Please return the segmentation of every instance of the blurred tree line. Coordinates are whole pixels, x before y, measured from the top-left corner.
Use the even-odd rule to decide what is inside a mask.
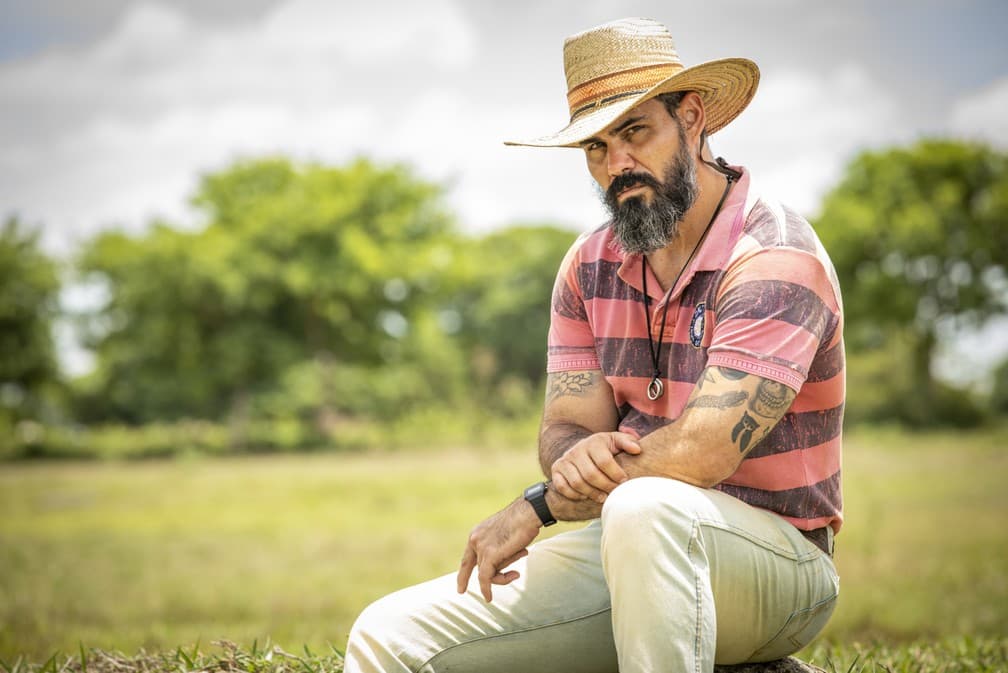
[[[185,448],[212,451],[379,445],[479,440],[494,421],[534,424],[541,404],[550,294],[557,266],[576,234],[550,226],[517,226],[481,236],[462,235],[444,206],[442,189],[401,166],[379,166],[362,159],[339,168],[268,159],[241,163],[203,179],[193,201],[207,221],[199,231],[185,231],[157,221],[142,235],[105,232],[89,242],[69,270],[73,281],[98,286],[106,298],[102,306],[74,316],[84,345],[95,354],[95,371],[70,382],[61,377],[54,358],[52,323],[58,314],[59,268],[39,250],[36,234],[10,218],[0,234],[0,432],[0,454],[174,453]],[[1008,410],[1008,365],[1001,366],[986,397],[935,379],[932,365],[942,325],[973,329],[1008,311],[1008,156],[978,144],[928,141],[910,147],[866,153],[852,162],[815,224],[837,267],[845,297],[849,362],[848,420],[901,422],[915,427],[940,423],[975,425]]]
[[[993,372],[993,389],[985,398],[977,391],[955,387],[934,377],[934,358],[943,333],[951,337],[984,327],[993,318],[1008,314],[1008,156],[985,145],[927,139],[909,147],[864,153],[851,163],[839,185],[826,197],[821,215],[814,224],[837,269],[844,298],[848,357],[848,420],[898,422],[913,427],[947,424],[965,427],[981,424],[990,413],[1008,413],[1008,361]]]
[[[444,207],[442,187],[420,179],[403,166],[377,166],[363,159],[345,166],[295,165],[281,158],[244,162],[203,179],[193,200],[207,223],[199,231],[186,231],[158,221],[140,236],[106,231],[89,242],[72,264],[73,281],[98,286],[105,304],[74,317],[83,344],[95,354],[95,371],[70,383],[61,399],[67,432],[54,431],[26,400],[45,397],[38,383],[58,380],[50,332],[58,288],[55,264],[40,253],[35,236],[13,221],[0,245],[17,266],[4,264],[3,304],[22,307],[11,319],[25,334],[4,347],[2,372],[3,389],[24,394],[3,407],[0,433],[22,443],[40,441],[37,453],[87,453],[96,441],[106,453],[173,453],[181,443],[201,450],[274,449],[423,442],[443,434],[461,442],[484,437],[487,421],[530,420],[541,403],[548,310],[555,270],[575,234],[550,226],[518,226],[481,236],[463,236]],[[390,437],[389,429],[424,434],[428,437]],[[33,430],[19,441],[15,426]],[[32,290],[26,295],[15,280]]]

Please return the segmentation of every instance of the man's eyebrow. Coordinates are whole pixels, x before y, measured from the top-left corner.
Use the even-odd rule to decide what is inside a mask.
[[[638,115],[638,116],[630,118],[626,120],[618,126],[609,131],[607,135],[617,135],[625,129],[630,126],[645,119],[648,115]],[[598,136],[593,136],[581,142],[580,147],[584,148],[596,142],[603,142]]]
[[[630,126],[646,118],[646,115],[638,115],[638,116],[630,118],[626,120],[618,126],[612,129],[610,132],[611,135],[617,135],[625,129]]]

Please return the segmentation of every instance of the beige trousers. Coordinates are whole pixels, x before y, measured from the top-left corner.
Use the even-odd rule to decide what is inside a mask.
[[[833,561],[784,519],[715,490],[700,489],[675,480],[653,477],[630,480],[610,493],[599,521],[533,545],[527,558],[514,565],[522,576],[510,585],[494,588],[494,601],[488,605],[481,596],[474,577],[467,594],[456,594],[455,573],[388,595],[366,608],[352,628],[346,652],[345,673],[407,672],[606,673],[711,672],[714,665],[779,659],[808,644],[827,622],[835,605],[839,584]]]

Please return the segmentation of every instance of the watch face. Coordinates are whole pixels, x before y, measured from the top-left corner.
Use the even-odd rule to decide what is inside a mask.
[[[542,497],[546,491],[544,483],[540,482],[527,487],[524,492],[524,497],[527,499]]]

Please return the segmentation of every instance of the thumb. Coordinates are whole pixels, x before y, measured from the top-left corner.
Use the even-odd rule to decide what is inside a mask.
[[[611,432],[612,442],[611,449],[614,455],[622,451],[631,454],[640,454],[642,450],[636,438],[628,434],[620,432]]]

